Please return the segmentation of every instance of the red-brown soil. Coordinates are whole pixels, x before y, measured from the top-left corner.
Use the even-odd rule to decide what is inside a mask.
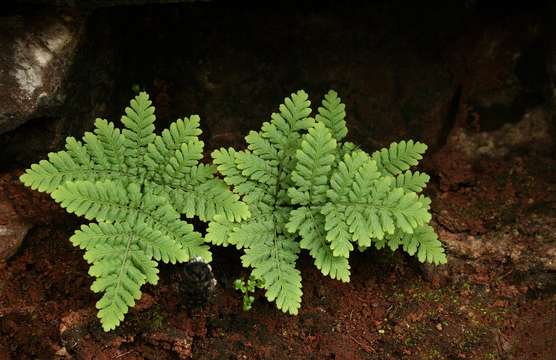
[[[167,359],[190,356],[201,359],[329,359],[554,359],[556,355],[556,299],[554,289],[554,273],[536,273],[531,269],[521,271],[510,260],[484,257],[474,260],[450,259],[465,264],[452,269],[456,274],[437,269],[423,268],[414,260],[398,252],[372,250],[354,255],[351,261],[353,277],[349,284],[342,284],[324,277],[313,267],[309,258],[304,255],[300,261],[304,282],[303,307],[298,316],[288,316],[278,311],[259,294],[252,310],[244,313],[241,308],[241,296],[231,288],[233,280],[242,274],[237,251],[229,249],[216,250],[213,266],[219,284],[216,293],[206,305],[199,309],[186,309],[175,284],[172,267],[163,267],[160,286],[145,288],[143,298],[117,331],[107,334],[102,332],[94,315],[96,296],[89,289],[91,282],[81,251],[73,247],[67,240],[81,220],[62,212],[48,197],[24,188],[17,180],[18,172],[2,174],[0,187],[18,207],[19,214],[35,225],[27,236],[23,246],[0,273],[0,358],[29,359],[65,358],[71,356],[81,359]],[[555,175],[555,159],[521,156],[521,169],[515,169],[516,160],[481,160],[470,170],[471,182],[455,184],[447,182],[450,164],[443,162],[441,152],[428,165],[434,178],[428,192],[433,198],[434,217],[441,235],[464,234],[489,238],[485,235],[509,224],[519,230],[512,243],[525,249],[536,242],[532,225],[523,223],[530,212],[554,214]]]

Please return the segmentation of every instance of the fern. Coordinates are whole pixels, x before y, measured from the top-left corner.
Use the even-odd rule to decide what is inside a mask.
[[[223,246],[232,245],[243,251],[242,265],[251,269],[251,276],[265,291],[265,296],[284,312],[297,315],[302,301],[302,278],[296,264],[300,251],[307,250],[317,268],[326,276],[345,282],[350,280],[349,256],[354,249],[379,248],[402,249],[420,260],[438,264],[447,262],[441,243],[430,225],[430,199],[420,194],[429,179],[428,175],[411,169],[422,157],[427,145],[412,140],[395,143],[370,155],[344,140],[347,134],[345,106],[333,90],[326,94],[313,119],[308,95],[302,90],[287,97],[268,122],[263,123],[260,131],[251,131],[246,137],[246,150],[219,149],[212,152],[213,164],[201,163],[204,149],[198,116],[176,120],[158,136],[154,132],[154,108],[146,93],[142,92],[132,100],[122,119],[123,129],[104,119],[96,119],[94,131],[85,133],[82,141],[69,137],[64,151],[49,154],[48,159],[32,165],[20,178],[30,188],[49,193],[67,211],[93,221],[77,230],[70,241],[85,251],[84,257],[91,265],[89,273],[96,278],[91,289],[102,294],[97,306],[104,331],[115,329],[141,294],[141,286],[146,283],[157,284],[158,262],[171,263],[183,262],[198,256],[210,262],[211,256],[207,242]],[[182,216],[209,222],[205,240]]]
[[[85,132],[82,142],[70,137],[66,141],[66,150],[49,154],[48,159],[32,165],[21,177],[21,182],[34,189],[48,193],[69,212],[96,222],[83,226],[70,238],[73,244],[85,250],[85,258],[91,265],[89,273],[96,278],[92,286],[92,291],[104,293],[97,303],[98,314],[105,332],[114,329],[123,319],[128,310],[141,295],[140,287],[146,283],[157,284],[157,262],[171,263],[182,262],[198,256],[207,261],[211,261],[211,254],[200,233],[194,231],[193,226],[180,218],[181,213],[189,218],[196,216],[206,221],[217,215],[231,221],[240,221],[248,218],[250,214],[247,205],[239,200],[239,196],[230,191],[224,181],[214,176],[216,167],[199,163],[203,156],[203,143],[200,139],[199,117],[194,115],[174,122],[159,135],[154,134],[155,110],[147,94],[142,92],[131,101],[121,120],[124,126],[123,130],[116,128],[114,124],[103,119],[96,119],[94,132]]]
[[[268,300],[275,301],[278,309],[296,315],[301,304],[302,289],[300,272],[295,268],[299,250],[307,250],[314,259],[315,266],[326,276],[346,282],[350,279],[349,255],[356,247],[363,250],[373,245],[379,249],[387,245],[393,250],[401,247],[411,255],[416,255],[419,260],[439,264],[447,261],[441,244],[430,225],[430,200],[420,194],[429,179],[428,175],[410,170],[422,157],[427,145],[412,140],[395,143],[370,155],[348,142],[342,142],[347,134],[345,106],[334,90],[326,94],[315,118],[311,118],[308,96],[304,91],[299,91],[286,98],[269,122],[262,123],[261,132],[252,131],[246,136],[247,150],[221,149],[212,152],[213,161],[224,180],[248,206],[251,216],[247,221],[218,215],[209,223],[206,240],[216,245],[232,245],[244,251],[242,262],[244,266],[252,268],[252,276],[262,281]]]

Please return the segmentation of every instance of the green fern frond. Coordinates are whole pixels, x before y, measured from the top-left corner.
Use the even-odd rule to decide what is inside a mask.
[[[402,173],[401,173],[396,176],[396,186],[404,189],[405,190],[412,191],[418,193],[422,191],[425,187],[427,183],[430,179],[429,175],[422,173],[418,171],[414,172],[408,170]]]
[[[73,182],[67,182],[63,185],[57,188],[52,194],[53,199],[69,212],[84,217],[89,220],[95,219],[101,221],[125,221],[130,218],[136,219],[138,215],[137,207],[128,206],[133,198],[139,194],[140,197],[140,188],[135,184],[130,184],[127,188],[123,185],[119,183],[111,181],[98,182],[96,183],[89,181],[77,181]]]
[[[67,179],[73,180],[74,179],[81,174],[80,168],[66,152],[62,151],[61,152],[49,154],[49,160],[42,160],[37,164],[32,164],[30,168],[24,174],[20,176],[20,180],[27,186],[42,192],[52,192]]]
[[[254,131],[250,131],[250,132],[245,138],[248,145],[248,149],[256,156],[264,160],[274,160],[278,159],[278,151],[269,140],[262,137],[260,133]]]
[[[256,155],[249,152],[238,152],[236,155],[235,160],[237,167],[241,172],[242,175],[250,180],[255,181],[270,186],[275,186],[278,175],[278,161],[275,159],[266,160]]]
[[[297,186],[296,191],[308,194],[308,202],[315,204],[322,203],[326,198],[326,192],[328,188],[328,177],[335,159],[337,144],[327,127],[321,123],[317,123],[314,127],[310,128],[307,134],[303,136],[300,148],[296,153],[297,164],[291,176],[293,183]],[[308,203],[302,200],[298,204],[304,205]],[[296,198],[300,196],[296,194]]]
[[[97,277],[90,288],[95,292],[105,293],[95,306],[99,309],[98,315],[105,331],[110,331],[120,324],[128,310],[141,296],[140,287],[146,283],[156,284],[158,280],[156,262],[136,246],[132,246],[128,242],[128,245],[113,246],[109,245],[100,245],[86,252],[85,259],[92,264],[88,274]]]
[[[389,174],[395,176],[410,168],[410,167],[418,164],[418,161],[422,159],[422,154],[424,154],[428,146],[419,142],[415,142],[412,140],[407,141],[401,141],[398,143],[394,142],[387,148],[377,151],[372,154],[372,159],[375,160],[379,169],[383,174],[387,175]]]
[[[185,262],[188,258],[187,253],[181,248],[180,244],[175,242],[172,238],[141,221],[137,221],[135,224],[123,223],[94,223],[87,225],[83,225],[70,239],[74,245],[87,250],[91,250],[98,246],[103,246],[107,245],[115,247],[125,245],[129,242],[133,245],[135,245],[151,258],[167,263]]]
[[[72,137],[67,137],[65,147],[67,153],[79,167],[83,170],[90,169],[93,165],[91,157],[88,152],[85,146],[79,141]]]
[[[351,209],[347,206],[327,204],[322,208],[322,213],[325,217],[325,223],[326,239],[330,244],[334,256],[339,256],[347,258],[349,257],[349,253],[353,250],[353,245],[351,244],[352,236],[350,232],[350,228],[347,222],[346,216],[346,212]]]
[[[355,152],[345,154],[342,160],[339,162],[330,178],[330,189],[327,194],[330,200],[334,201],[345,200],[349,194],[353,180],[357,174],[362,174],[362,178],[371,181],[379,178],[375,161],[370,161],[370,157],[364,151],[355,151]],[[364,167],[363,171],[359,170]]]
[[[126,115],[122,116],[121,121],[125,127],[122,131],[125,141],[126,151],[127,155],[126,160],[127,165],[133,168],[139,167],[140,168],[148,145],[153,142],[156,136],[154,132],[155,127],[154,122],[156,118],[154,114],[155,109],[152,105],[152,102],[146,92],[140,92],[135,98],[130,101],[130,106],[125,108]]]
[[[178,196],[172,200],[180,212],[189,217],[198,216],[201,220],[206,221],[212,219],[215,215],[222,214],[231,221],[240,221],[248,218],[250,214],[248,206],[239,200],[239,196],[231,192],[223,181],[219,179],[210,179],[196,186],[187,192],[175,191],[171,193]]]
[[[312,246],[309,250],[311,255],[315,260],[315,265],[322,273],[322,274],[346,283],[350,281],[350,266],[347,258],[342,256],[334,256],[333,251],[325,242],[321,241],[322,242],[313,242]]]
[[[103,119],[96,119],[95,124],[95,128],[96,140],[100,143],[96,146],[99,154],[102,154],[102,160],[97,162],[98,165],[104,162],[104,167],[109,169],[116,170],[126,171],[127,167],[125,162],[126,158],[125,138],[121,133],[119,129],[115,128],[114,124]]]
[[[42,160],[37,164],[32,164],[20,178],[25,185],[42,192],[51,193],[59,186],[68,181],[84,180],[97,181],[110,179],[128,182],[141,182],[140,176],[127,168],[125,161],[124,137],[118,129],[114,128],[113,124],[98,118],[95,124],[95,133],[86,132],[84,136],[85,145],[71,137],[66,138],[66,150],[48,154],[48,160]]]
[[[402,246],[403,250],[412,256],[416,254],[419,261],[424,263],[425,262],[432,263],[437,265],[446,263],[447,259],[445,252],[439,239],[433,228],[429,225],[424,225],[416,228],[413,234],[409,234],[401,232],[397,232],[387,237],[387,242],[390,249],[394,251]]]
[[[207,229],[207,233],[204,239],[209,243],[221,246],[226,247],[230,245],[229,238],[231,231],[232,233],[233,227],[232,222],[222,215],[216,215],[209,224]]]
[[[412,236],[410,243],[404,244],[404,250],[408,252],[410,255],[414,255],[415,243],[418,243],[417,257],[420,262],[427,262],[439,265],[440,264],[445,264],[447,260],[442,244],[438,239],[438,237],[431,226],[425,225],[416,230]]]
[[[193,115],[188,118],[180,119],[172,123],[168,129],[163,130],[161,134],[156,136],[153,142],[148,144],[145,156],[145,165],[154,172],[157,169],[165,169],[177,150],[181,148],[183,144],[199,142],[198,138],[202,133],[200,127],[200,119],[198,115]]]
[[[315,266],[326,276],[346,282],[349,282],[350,274],[350,266],[347,257],[335,256],[332,250],[326,240],[325,225],[325,219],[318,209],[312,209],[308,207],[301,207],[291,211],[289,220],[286,224],[287,230],[291,233],[298,233],[301,237],[299,244],[301,249],[309,250],[309,253],[314,259]]]
[[[272,216],[268,215],[262,215],[256,218],[251,218],[238,224],[234,224],[228,238],[229,243],[234,245],[239,249],[246,249],[255,246],[260,242],[271,244],[276,235],[276,225]]]
[[[345,106],[341,101],[336,92],[331,90],[323,97],[322,106],[318,108],[318,113],[315,117],[315,120],[324,124],[330,131],[335,140],[339,141],[346,137],[348,131],[346,125],[345,116],[346,118]]]
[[[68,138],[66,142],[66,150],[48,154],[48,160],[42,160],[36,164],[32,164],[20,178],[25,185],[42,192],[50,193],[66,181],[107,178],[111,177],[110,173],[95,165],[85,146],[73,138]]]
[[[214,150],[211,155],[213,159],[214,164],[216,164],[218,172],[224,176],[224,180],[228,185],[233,186],[233,191],[241,195],[249,194],[253,189],[257,188],[257,184],[253,181],[251,181],[243,174],[236,161],[236,157],[240,153],[232,148],[228,149],[222,149]]]
[[[252,275],[264,281],[265,295],[269,301],[275,301],[278,309],[293,315],[297,314],[301,304],[302,288],[300,271],[296,269],[296,261],[298,256],[299,248],[297,244],[293,239],[283,236],[273,236],[270,241],[260,241],[245,249],[245,254],[241,257],[243,266],[253,268]]]
[[[221,215],[215,216],[209,225],[207,230],[206,241],[216,245],[220,245],[224,246],[233,245],[239,249],[249,248],[251,245],[260,241],[267,241],[275,236],[275,230],[274,223],[271,215],[266,214],[256,217],[252,217],[239,223],[231,221]]]
[[[295,152],[300,138],[299,131],[309,129],[313,124],[315,120],[309,117],[311,111],[307,93],[301,90],[296,93],[292,93],[291,96],[284,99],[284,103],[279,107],[280,113],[273,113],[271,117],[271,121],[263,123],[261,130],[261,136],[267,139],[279,150],[287,152]]]

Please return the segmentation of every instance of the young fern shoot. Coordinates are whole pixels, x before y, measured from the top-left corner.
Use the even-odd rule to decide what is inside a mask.
[[[264,122],[260,132],[251,131],[246,137],[247,150],[219,149],[212,153],[214,163],[226,182],[247,205],[251,214],[250,219],[238,221],[217,214],[210,223],[206,239],[216,245],[233,245],[245,252],[242,258],[243,266],[252,268],[252,276],[261,280],[267,299],[275,302],[279,310],[296,315],[300,307],[302,294],[301,275],[295,264],[301,249],[307,250],[314,260],[315,266],[325,275],[347,283],[350,278],[349,254],[356,248],[363,250],[373,245],[378,249],[388,245],[393,251],[400,246],[411,255],[417,254],[418,260],[438,264],[446,263],[446,257],[441,244],[430,224],[430,199],[420,194],[429,179],[428,175],[410,170],[422,157],[427,145],[410,140],[395,143],[370,155],[344,139],[347,134],[345,106],[333,90],[326,94],[315,118],[310,117],[311,111],[307,93],[301,90],[285,99],[278,113],[273,113],[269,122]]]

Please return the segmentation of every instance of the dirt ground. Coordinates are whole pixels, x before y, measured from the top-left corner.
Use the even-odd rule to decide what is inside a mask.
[[[71,246],[68,239],[80,220],[63,212],[46,197],[24,188],[17,180],[18,172],[3,174],[0,187],[19,207],[20,214],[36,224],[29,233],[22,248],[0,274],[0,358],[37,359],[64,358],[71,354],[81,359],[170,359],[178,356],[205,359],[252,359],[306,358],[323,359],[553,359],[556,355],[556,299],[553,279],[539,286],[540,277],[520,272],[510,259],[487,258],[485,267],[464,266],[456,276],[443,277],[441,271],[425,269],[401,253],[370,251],[355,255],[352,260],[352,283],[342,284],[321,276],[308,257],[302,257],[300,263],[303,275],[303,307],[298,317],[288,316],[278,311],[259,294],[252,311],[241,311],[240,295],[232,289],[232,280],[242,274],[238,253],[229,249],[216,250],[213,266],[219,286],[209,303],[197,309],[186,309],[185,300],[176,287],[172,267],[163,268],[160,286],[145,288],[144,297],[118,330],[109,334],[102,333],[94,315],[95,295],[88,289],[91,283],[81,251]],[[554,214],[556,161],[548,158],[534,160],[526,156],[518,159],[527,165],[516,171],[516,161],[494,162],[483,161],[473,172],[474,183],[455,187],[439,181],[443,166],[450,166],[439,161],[429,170],[434,176],[428,192],[432,197],[436,223],[442,237],[450,236],[454,226],[460,226],[459,233],[480,235],[510,226],[515,244],[531,247],[541,240],[534,238],[543,224],[532,225],[526,222],[531,212]]]
[[[519,61],[510,60],[521,48],[532,49],[542,37],[537,15],[509,16],[495,23],[487,16],[474,17],[470,21],[447,17],[420,32],[407,31],[416,19],[402,16],[397,23],[387,21],[398,11],[385,5],[380,12],[314,12],[302,6],[290,17],[286,8],[273,12],[259,9],[255,17],[238,8],[207,8],[175,8],[138,10],[122,22],[125,10],[103,10],[91,16],[90,34],[102,34],[105,41],[129,41],[121,51],[120,82],[105,116],[115,121],[130,95],[132,82],[148,89],[157,107],[160,129],[176,117],[191,113],[200,113],[208,152],[216,147],[242,145],[242,136],[265,120],[281,98],[300,87],[316,97],[332,86],[346,101],[351,139],[370,152],[393,141],[411,137],[431,144],[421,168],[432,176],[426,192],[432,199],[433,224],[446,248],[450,263],[440,267],[425,266],[400,252],[371,250],[351,256],[352,282],[343,284],[322,276],[305,254],[298,261],[303,277],[303,304],[298,316],[283,315],[258,292],[252,311],[243,313],[240,294],[233,289],[233,280],[246,274],[234,249],[215,249],[212,267],[219,285],[208,302],[197,308],[188,307],[186,295],[180,292],[176,267],[162,266],[160,285],[143,287],[143,297],[115,332],[103,333],[95,316],[96,295],[89,289],[92,281],[82,252],[67,240],[83,220],[65,213],[48,196],[27,189],[17,180],[24,168],[57,147],[22,154],[17,144],[51,126],[33,121],[16,132],[1,136],[0,145],[10,148],[9,161],[0,161],[0,193],[31,228],[18,252],[0,269],[0,359],[388,359],[556,359],[556,164],[553,129],[532,130],[520,122],[531,109],[543,109],[553,125],[555,112],[545,98],[546,82],[536,86],[537,51],[523,51]],[[145,45],[143,59],[132,51]],[[294,42],[294,50],[280,53]]]

